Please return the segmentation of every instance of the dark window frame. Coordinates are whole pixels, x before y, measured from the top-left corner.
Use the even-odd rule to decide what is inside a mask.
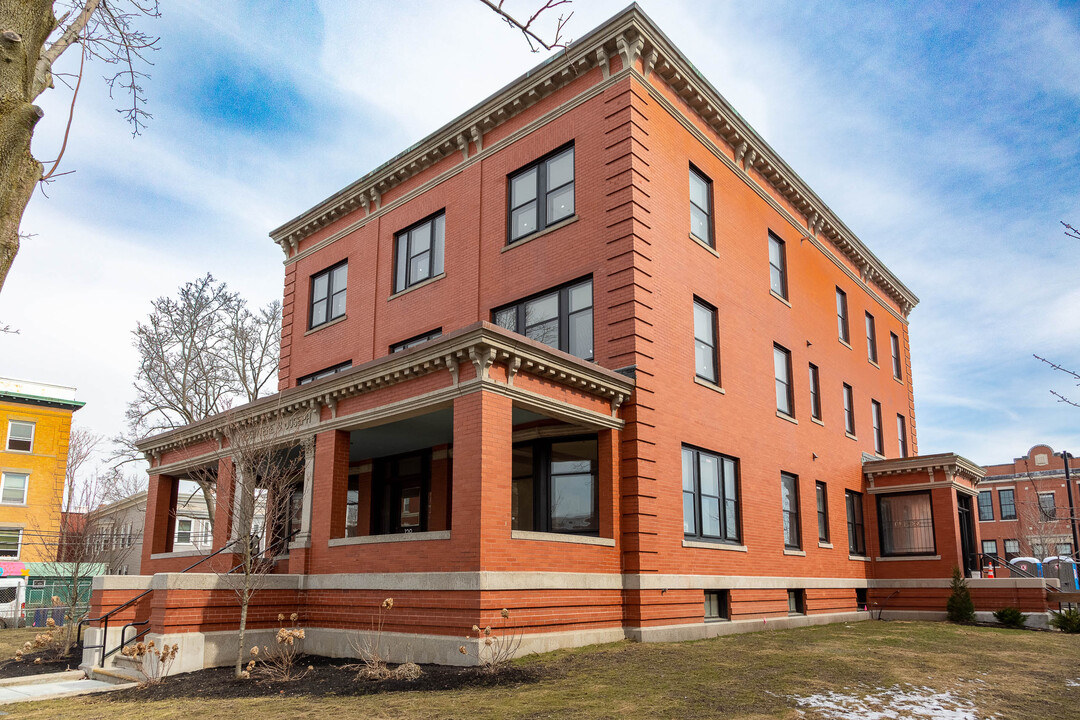
[[[393,270],[392,274],[393,294],[401,293],[410,288],[445,274],[445,251],[446,209],[442,208],[396,232],[392,258]],[[417,253],[413,253],[411,232],[430,222],[427,250]],[[428,253],[427,275],[419,279],[412,279],[412,259],[425,253]],[[441,245],[436,253],[436,221],[442,217],[443,238]],[[399,265],[399,255],[403,239],[406,244],[404,271],[405,278],[398,277],[402,269]],[[442,256],[437,259],[439,273],[435,272],[437,254]]]
[[[1006,561],[1010,561],[1014,558],[1020,556],[1020,544],[1018,539],[1007,538],[1003,540],[1003,545],[1002,549],[1004,554],[1003,556]],[[1015,551],[1009,551],[1009,543],[1013,543],[1016,549]]]
[[[936,536],[936,527],[934,515],[933,498],[930,490],[917,490],[905,492],[883,493],[875,496],[880,553],[884,557],[910,557],[933,556],[937,555]],[[881,506],[882,501],[890,498],[904,496],[913,496],[915,495],[926,496],[930,513],[930,534],[933,545],[932,549],[907,552],[886,551],[884,542],[885,534]]]
[[[818,524],[819,542],[828,543],[830,536],[828,504],[827,485],[824,481],[815,481],[815,493]]]
[[[784,539],[785,549],[792,550],[801,550],[803,545],[800,509],[799,479],[797,475],[782,470],[781,477],[782,501],[781,506],[783,516],[786,523],[786,528],[792,530],[792,539],[786,529]],[[783,494],[785,482],[790,483],[791,495],[789,508],[783,507]],[[790,541],[794,538],[794,544]]]
[[[492,322],[497,325],[496,319],[499,313],[512,309],[515,309],[515,328],[511,331],[526,337],[525,313],[527,303],[553,293],[558,293],[558,306],[557,317],[559,325],[558,346],[550,346],[570,354],[570,316],[580,315],[587,311],[591,314],[592,346],[593,353],[580,359],[591,361],[595,359],[595,286],[592,275],[587,275],[554,287],[549,288],[495,308],[491,310]],[[590,283],[590,304],[587,309],[583,308],[570,312],[569,307],[569,298],[570,290],[586,282]]]
[[[863,493],[851,490],[845,490],[845,505],[847,516],[847,522],[849,546],[849,554],[860,557],[866,557],[865,530],[865,517],[863,503]]]
[[[309,374],[297,378],[296,385],[299,386],[308,384],[347,370],[352,368],[352,361],[348,360]]]
[[[695,376],[714,384],[720,385],[720,363],[718,345],[718,313],[717,308],[698,296],[694,296],[693,300],[694,308],[694,334],[695,348],[694,358]],[[697,325],[697,307],[709,313],[711,334],[711,358],[714,377],[709,377],[701,374],[697,365],[697,342],[705,343],[706,341],[698,338]]]
[[[788,612],[789,616],[806,615],[806,594],[804,589],[787,589],[788,603]]]
[[[810,398],[810,405],[811,417],[816,420],[822,420],[820,381],[819,367],[811,362],[809,368]]]
[[[785,300],[789,300],[788,293],[788,287],[786,253],[786,242],[770,230],[768,234],[769,244],[770,289],[774,293]],[[773,264],[772,249],[775,245],[778,249],[779,265]],[[773,279],[775,273],[779,280],[780,289],[778,292],[773,286]]]
[[[571,141],[551,151],[507,175],[507,183],[506,187],[507,205],[506,227],[507,231],[507,246],[513,245],[544,231],[553,225],[573,217],[577,213],[576,198],[576,157],[575,142]],[[571,185],[574,199],[574,210],[570,215],[548,222],[547,217],[547,195]],[[571,180],[554,188],[547,187],[547,163],[569,150],[573,155]],[[517,206],[513,206],[513,183],[514,179],[533,170],[537,170],[536,191],[533,199]],[[536,228],[515,238],[513,232],[513,215],[515,210],[525,206],[530,202],[536,202]]]
[[[345,305],[347,309],[348,271],[348,257],[310,276],[309,284],[308,326],[309,330],[318,328],[346,315],[346,308],[339,315],[333,315],[333,298],[340,293],[345,293]],[[333,283],[334,272],[343,266],[346,267],[346,279],[344,288],[334,288]],[[315,299],[315,288],[318,280],[325,275],[327,279],[327,292],[325,298]],[[315,303],[325,301],[325,311],[321,320],[315,323],[314,312]]]
[[[541,438],[513,443],[514,448],[529,446],[532,451],[533,473],[532,477],[533,495],[532,499],[533,515],[532,522],[533,532],[537,532],[594,537],[600,537],[600,522],[601,510],[599,490],[600,480],[599,453],[600,449],[599,434],[586,434]],[[592,500],[597,526],[596,530],[554,530],[552,520],[552,479],[556,474],[551,472],[551,454],[553,444],[590,440],[596,443],[597,451],[597,462],[592,474],[593,495]]]
[[[1017,515],[1015,501],[1015,489],[1009,488],[998,490],[998,502],[1001,520],[1017,520]],[[1003,502],[1002,493],[1009,493],[1009,503]],[[1006,507],[1011,508],[1011,511],[1007,516],[1006,511]]]
[[[906,419],[903,414],[897,413],[897,424],[899,455],[900,458],[907,458],[909,453],[908,448]]]
[[[873,315],[866,310],[864,323],[866,332],[868,361],[876,365],[878,364],[878,354],[876,328],[876,321]]]
[[[1037,504],[1039,509],[1040,517],[1043,521],[1052,521],[1057,519],[1056,493],[1052,490],[1047,492],[1037,492]],[[1044,507],[1043,498],[1047,496],[1051,498],[1053,504],[1050,508]]]
[[[981,542],[981,551],[983,554],[987,554],[995,556],[998,556],[997,539],[983,539]],[[987,543],[993,543],[993,550],[988,552],[986,548]]]
[[[892,357],[893,371],[893,377],[897,380],[903,380],[901,350],[900,351],[899,337],[894,333],[890,332],[890,344]]]
[[[371,499],[370,506],[369,535],[384,535],[407,534],[414,532],[426,532],[428,528],[431,500],[431,484],[432,448],[426,448],[379,458],[372,461],[372,470],[370,487]],[[404,529],[400,524],[400,510],[395,518],[394,508],[400,508],[403,491],[419,486],[419,518],[416,530]],[[395,464],[415,457],[420,457],[420,469],[418,473],[405,476],[395,470]]]
[[[994,521],[993,494],[992,490],[984,490],[978,492],[977,501],[978,521],[985,522]],[[984,504],[984,498],[988,501]]]
[[[441,337],[442,333],[442,328],[440,327],[433,330],[411,337],[389,346],[389,350],[390,354],[402,352],[418,345]]]
[[[774,359],[774,388],[778,390],[779,383],[783,383],[786,387],[787,410],[780,408],[780,396],[777,392],[777,412],[792,418],[795,418],[795,402],[791,351],[775,342],[773,346],[774,351],[773,355]],[[778,352],[785,358],[786,372],[786,378],[782,379],[776,376],[776,361]]]
[[[708,589],[704,591],[704,605],[705,609],[704,618],[705,622],[717,622],[730,620],[730,594],[728,590],[724,589]],[[709,615],[710,600],[710,595],[716,598],[717,615]]]
[[[849,315],[847,297],[847,293],[838,286],[836,286],[836,303],[838,327],[838,334],[839,340],[850,347],[850,332]]]
[[[682,444],[680,456],[687,451],[691,452],[693,459],[693,490],[689,491],[683,488],[684,518],[685,524],[685,496],[689,493],[693,493],[694,521],[695,525],[693,532],[684,532],[684,537],[699,541],[736,545],[740,545],[742,541],[741,475],[738,458],[726,455],[688,444]],[[702,527],[702,497],[700,479],[700,457],[702,453],[717,459],[719,493],[718,502],[720,510],[720,525],[719,536],[704,535]],[[726,494],[726,485],[724,475],[724,459],[732,462],[734,475],[733,482],[735,495],[734,499],[729,499]],[[727,519],[728,503],[732,503],[735,519],[734,526],[729,533]]]
[[[883,428],[883,421],[881,403],[875,399],[871,399],[872,421],[874,440],[874,449],[876,454],[883,456],[885,455]]]
[[[714,204],[712,179],[692,163],[689,163],[689,170],[691,181],[695,175],[705,184],[707,208],[702,208],[692,201],[692,194],[689,199],[691,214],[691,220],[690,235],[715,250],[714,216],[713,210]],[[706,228],[707,238],[701,238],[693,232],[693,207],[704,213],[706,220]]]
[[[854,405],[854,395],[852,386],[843,382],[844,411],[845,417],[845,433],[851,436],[856,436],[856,427]]]

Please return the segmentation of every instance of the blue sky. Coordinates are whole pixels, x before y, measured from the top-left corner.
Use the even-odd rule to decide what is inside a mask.
[[[921,453],[957,451],[980,463],[1006,462],[1040,441],[1080,453],[1080,410],[1057,403],[1049,388],[1080,397],[1080,389],[1030,357],[1036,352],[1080,368],[1080,241],[1065,238],[1058,220],[1080,224],[1080,9],[1068,3],[881,3],[646,0],[641,5],[716,87],[888,266],[922,298],[911,317],[916,414]],[[153,29],[162,38],[146,88],[154,117],[144,135],[133,139],[99,79],[105,68],[89,66],[62,170],[75,170],[34,197],[23,225],[30,232],[0,299],[0,319],[21,329],[20,335],[0,337],[3,375],[76,386],[86,405],[76,420],[107,436],[119,430],[137,361],[129,334],[152,300],[209,270],[258,304],[281,296],[282,256],[267,232],[425,136],[543,59],[476,0],[369,2],[253,2],[189,0],[165,6]],[[60,86],[43,97],[34,153],[43,160],[56,155],[71,94]],[[579,37],[624,7],[625,1],[577,0],[568,34]]]

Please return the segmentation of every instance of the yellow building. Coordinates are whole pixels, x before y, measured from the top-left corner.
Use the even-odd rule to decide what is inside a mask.
[[[59,532],[72,414],[85,404],[75,400],[75,388],[0,378],[0,431],[3,444],[0,448],[0,561],[45,562],[56,560],[56,540]]]

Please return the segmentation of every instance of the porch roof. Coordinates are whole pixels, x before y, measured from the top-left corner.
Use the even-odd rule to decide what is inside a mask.
[[[895,490],[897,488],[874,488],[874,477],[902,475],[917,475],[925,472],[929,477],[929,484],[934,483],[933,474],[935,470],[942,470],[950,483],[955,478],[965,478],[976,487],[985,475],[985,469],[966,458],[954,453],[935,454],[892,459],[864,460],[861,468],[871,487],[870,493]]]

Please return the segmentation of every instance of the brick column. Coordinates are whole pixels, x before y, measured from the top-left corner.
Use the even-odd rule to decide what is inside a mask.
[[[235,477],[235,469],[231,458],[221,458],[218,463],[216,483],[215,514],[213,530],[213,550],[218,550],[230,541],[232,534],[233,501]]]
[[[454,400],[454,451],[452,487],[451,534],[458,559],[482,570],[485,553],[506,547],[511,535],[512,401],[507,397],[479,390]]]
[[[344,537],[348,473],[350,432],[333,430],[317,434],[315,439],[311,510],[312,521],[310,526],[312,555],[325,554],[329,539]]]
[[[175,511],[177,504],[179,483],[175,477],[162,474],[152,474],[149,479],[146,514],[143,532],[142,565],[143,570],[152,569],[151,554],[172,552],[175,529]]]
[[[301,524],[300,531],[290,543],[289,549],[288,572],[294,574],[307,574],[311,547],[311,535],[313,520],[314,483],[315,467],[315,447],[316,439],[313,435],[303,439],[304,465],[303,493]],[[345,444],[346,456],[346,473],[348,464],[348,440]]]
[[[599,535],[604,538],[613,538],[620,542],[618,525],[619,517],[619,472],[620,464],[618,430],[603,430],[598,432],[598,471]]]

